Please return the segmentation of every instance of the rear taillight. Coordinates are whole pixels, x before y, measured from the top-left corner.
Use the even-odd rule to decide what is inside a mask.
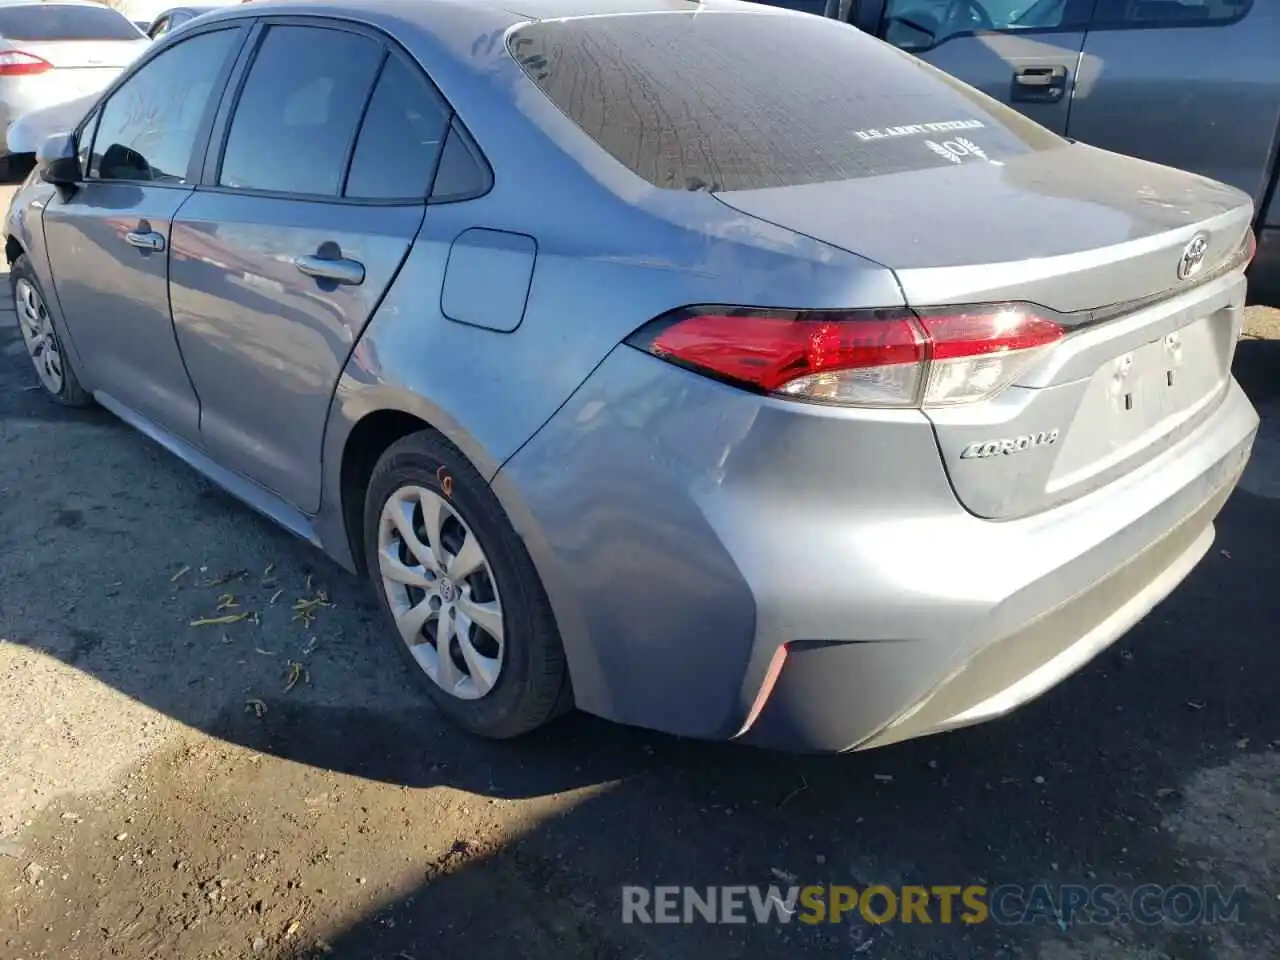
[[[1251,229],[1246,232],[1246,237],[1244,242],[1245,250],[1245,257],[1244,262],[1246,266],[1250,265],[1256,254],[1257,244],[1256,236],[1253,230]]]
[[[52,69],[52,65],[41,58],[31,54],[19,51],[0,52],[0,76],[10,76],[39,74]]]
[[[1046,310],[1012,303],[927,310],[782,311],[717,307],[687,308],[641,327],[627,342],[660,358],[756,392],[819,403],[862,406],[930,406],[970,402],[992,396],[1007,387],[1037,359],[1043,349],[1064,337],[1064,329]]]

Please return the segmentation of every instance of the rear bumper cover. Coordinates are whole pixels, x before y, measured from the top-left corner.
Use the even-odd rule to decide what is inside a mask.
[[[850,695],[850,686],[863,676],[868,643],[796,645],[756,723],[743,736],[749,742],[784,748],[824,751],[866,749],[973,724],[1006,714],[1056,685],[1132,628],[1185,578],[1213,543],[1213,521],[1237,483],[1251,452],[1258,417],[1234,380],[1220,410],[1187,444],[1214,445],[1209,463],[1170,495],[1084,555],[1064,560],[1050,583],[1031,584],[1018,593],[1039,593],[1075,579],[1071,569],[1105,556],[1119,564],[1111,572],[1007,633],[997,629],[945,671],[937,671],[928,690],[868,735],[868,722]],[[1175,467],[1163,457],[1143,469],[1130,488],[1134,493]],[[997,606],[1022,607],[1016,593]],[[1143,549],[1130,553],[1133,540],[1150,540]],[[1203,465],[1202,450],[1192,458]]]
[[[751,396],[620,346],[534,439],[500,470],[493,484],[539,569],[560,628],[579,707],[613,720],[689,736],[743,741],[793,750],[837,751],[874,746],[995,716],[1040,693],[1126,631],[1184,578],[1212,540],[1212,521],[1247,460],[1259,420],[1234,379],[1211,416],[1175,446],[1094,494],[1030,517],[1000,523],[979,519],[960,506],[946,479],[931,425],[919,411],[859,411],[803,405]]]

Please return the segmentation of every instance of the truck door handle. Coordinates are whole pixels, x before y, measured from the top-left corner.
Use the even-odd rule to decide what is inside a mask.
[[[165,247],[165,238],[160,234],[153,231],[132,231],[125,234],[124,239],[129,245],[139,249],[155,252],[163,251]]]
[[[297,257],[294,262],[299,271],[311,277],[347,285],[361,285],[365,277],[365,268],[363,264],[354,260],[343,258],[325,258],[315,255]]]
[[[1017,68],[1014,72],[1011,99],[1015,101],[1050,103],[1059,101],[1065,95],[1068,72],[1064,65],[1043,65]]]

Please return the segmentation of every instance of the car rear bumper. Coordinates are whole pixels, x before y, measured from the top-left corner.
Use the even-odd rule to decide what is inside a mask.
[[[804,645],[789,656],[755,723],[744,734],[746,741],[784,748],[831,751],[869,748],[977,723],[1003,715],[1048,690],[1128,631],[1185,578],[1213,543],[1213,521],[1236,484],[1250,455],[1258,417],[1234,380],[1217,415],[1181,448],[1149,464],[1120,489],[1100,490],[1098,499],[1150,500],[1149,508],[1081,555],[1062,555],[1055,571],[1037,582],[1005,586],[1006,595],[991,606],[990,634],[976,643],[957,644],[961,655],[948,655],[946,638],[928,641],[900,669],[925,679],[923,695],[903,703],[894,715],[868,716],[848,693],[865,678],[871,644],[859,643]],[[1063,523],[1088,523],[1093,504],[1081,502],[1061,518],[1031,518],[1038,552],[1054,551],[1053,528]],[[1078,590],[1078,569],[1096,570],[1101,563],[1114,566],[1109,573]],[[1038,611],[1010,631],[1008,611]]]
[[[929,423],[919,413],[824,410],[746,395],[620,347],[531,443],[500,472],[495,483],[541,572],[560,625],[580,707],[613,719],[691,736],[730,739],[793,750],[839,751],[880,745],[995,717],[1043,692],[1124,633],[1183,579],[1212,543],[1214,517],[1234,486],[1251,450],[1258,415],[1232,379],[1212,415],[1180,443],[1105,488],[1035,516],[998,523],[965,512],[948,486]]]
[[[1213,520],[1237,482],[1252,440],[1251,433],[1208,474],[1216,488],[1208,499],[1162,537],[1098,582],[1015,630],[979,645],[948,673],[934,672],[933,684],[927,693],[884,721],[882,728],[867,736],[868,719],[832,686],[861,676],[866,650],[862,644],[832,645],[791,655],[757,722],[745,734],[746,741],[784,748],[833,751],[873,748],[916,737],[966,726],[1004,715],[1056,685],[1129,630],[1180,583],[1210,547],[1213,539]],[[1159,514],[1180,510],[1188,500],[1180,495],[1163,504]],[[1108,543],[1096,548],[1103,551],[1115,549]],[[1143,527],[1154,521],[1145,517]]]

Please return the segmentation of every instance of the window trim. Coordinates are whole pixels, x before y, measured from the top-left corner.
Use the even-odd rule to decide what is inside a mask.
[[[226,85],[212,126],[202,171],[195,189],[211,193],[365,207],[398,207],[461,201],[480,198],[492,190],[494,179],[492,167],[447,97],[420,63],[394,37],[364,22],[335,15],[299,15],[277,14],[257,17]],[[337,30],[364,36],[382,45],[383,57],[363,108],[346,156],[339,196],[230,187],[218,183],[234,114],[249,74],[268,30],[273,26],[295,26]],[[425,197],[383,198],[356,198],[344,196],[356,144],[382,72],[391,56],[398,57],[440,100],[447,112],[444,128],[447,136],[455,125],[462,129],[468,150],[486,172],[488,188],[482,193],[435,201],[431,197],[444,147],[443,139]]]
[[[77,127],[74,134],[78,151],[81,145],[81,138],[90,121],[97,117],[89,147],[90,169],[102,114],[107,104],[117,91],[157,58],[175,47],[210,33],[232,30],[240,35],[233,39],[232,50],[214,80],[214,86],[199,123],[186,170],[185,183],[176,183],[164,181],[90,178],[88,168],[81,171],[80,185],[125,183],[155,188],[193,190],[198,185],[217,104],[221,102],[230,73],[242,54],[247,30],[244,21],[237,19],[230,21],[218,21],[183,34],[176,42],[160,41],[150,49],[128,70],[124,72],[106,88]]]
[[[383,43],[382,55],[376,70],[367,96],[347,147],[340,176],[337,197],[345,199],[352,165],[357,147],[370,109],[382,78],[392,54]]]

